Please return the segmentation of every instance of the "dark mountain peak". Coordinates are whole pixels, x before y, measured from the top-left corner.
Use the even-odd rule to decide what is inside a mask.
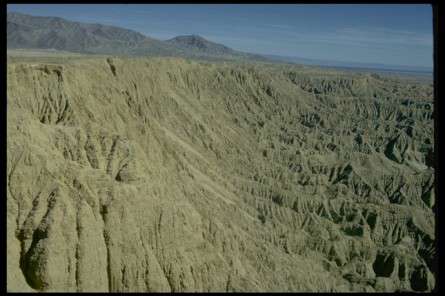
[[[196,40],[208,41],[206,39],[199,35],[195,34],[190,34],[192,35],[188,35],[176,36],[179,37],[191,39]]]
[[[183,35],[175,37],[169,40],[167,41],[175,43],[193,46],[200,48],[205,48],[209,47],[212,43],[204,38],[202,36],[193,34],[194,35]]]
[[[194,40],[205,41],[209,41],[207,40],[201,36],[196,34],[193,34],[189,35],[180,35],[175,37],[169,40]]]
[[[235,51],[221,44],[216,43],[208,40],[199,35],[193,34],[191,35],[183,35],[175,37],[166,41],[168,43],[172,44],[176,46],[184,47],[193,50],[199,50],[204,51],[210,54],[231,54]]]

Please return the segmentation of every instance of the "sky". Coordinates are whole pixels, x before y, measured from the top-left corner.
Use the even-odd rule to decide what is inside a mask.
[[[145,4],[140,5],[134,4],[27,4],[15,5],[9,4],[7,10],[42,16],[56,16],[75,21],[113,25],[137,31],[147,36],[164,40],[180,35],[196,34],[215,42],[221,43],[234,49],[254,53],[288,56],[312,59],[361,63],[375,63],[389,65],[400,65],[418,67],[433,67],[433,52],[432,7],[426,4],[373,5],[351,4],[265,4],[261,5],[247,4]]]

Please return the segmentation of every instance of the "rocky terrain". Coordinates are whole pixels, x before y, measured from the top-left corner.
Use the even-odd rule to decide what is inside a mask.
[[[433,88],[430,84],[378,76],[273,64],[210,63],[171,58],[98,58],[60,63],[10,62],[7,68],[7,281],[9,291],[175,291],[367,291],[431,291],[435,286],[435,202],[433,146]]]

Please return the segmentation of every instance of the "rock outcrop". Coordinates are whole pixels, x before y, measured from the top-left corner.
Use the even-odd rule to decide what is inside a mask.
[[[8,291],[15,291],[326,291],[431,291],[435,285],[435,219],[434,166],[431,160],[433,145],[433,107],[431,86],[367,75],[305,69],[289,66],[197,63],[180,59],[109,59],[79,60],[61,64],[13,63],[7,67],[7,211]]]

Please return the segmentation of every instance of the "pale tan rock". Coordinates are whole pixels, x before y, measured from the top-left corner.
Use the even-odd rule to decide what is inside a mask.
[[[7,195],[8,291],[134,292],[227,291],[431,291],[435,286],[434,169],[427,157],[432,149],[433,128],[431,86],[403,80],[284,65],[227,63],[206,63],[170,58],[125,59],[121,58],[80,58],[63,62],[15,62],[8,65]]]

